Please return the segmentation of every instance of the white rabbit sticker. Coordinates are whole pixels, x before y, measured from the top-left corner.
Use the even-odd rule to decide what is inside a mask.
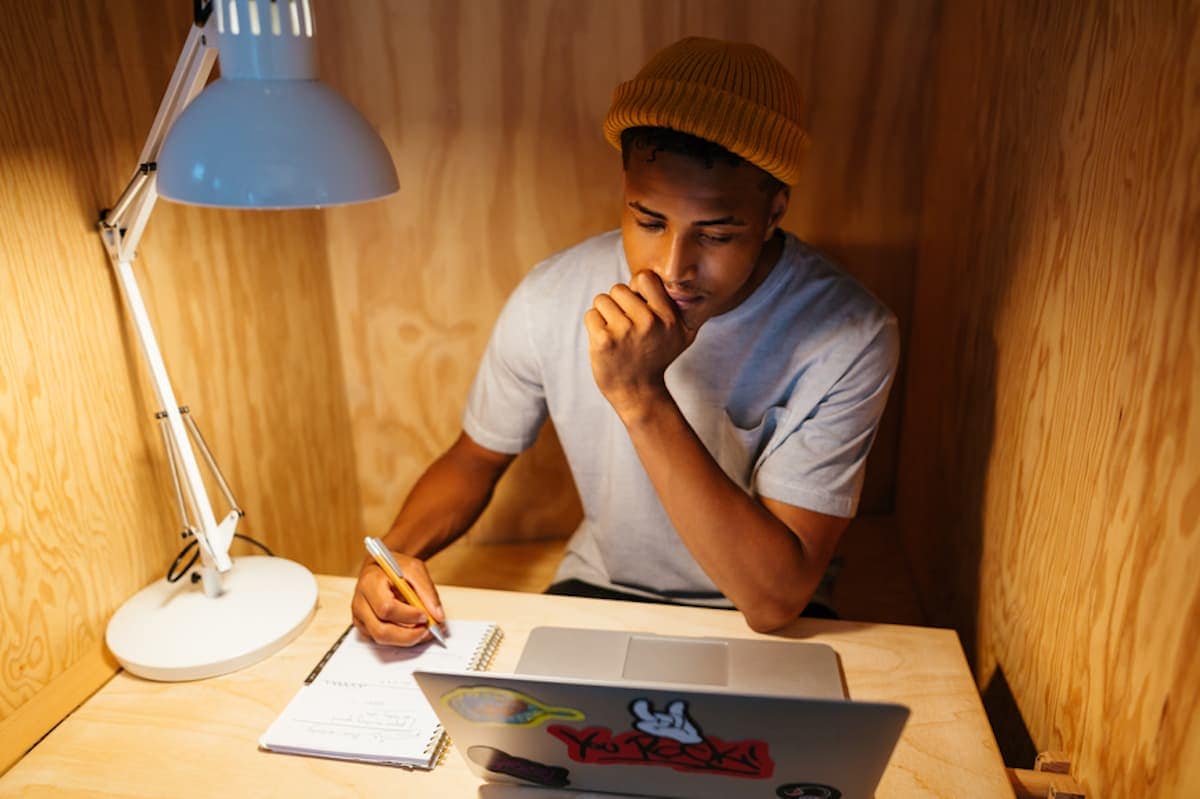
[[[630,709],[635,717],[634,726],[637,730],[656,736],[670,738],[684,744],[699,744],[703,739],[699,732],[687,713],[687,704],[685,700],[676,700],[669,703],[666,708],[666,712],[656,712],[647,699],[638,699],[631,704]]]

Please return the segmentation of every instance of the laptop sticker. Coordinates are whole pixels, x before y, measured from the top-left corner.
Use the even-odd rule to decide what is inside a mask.
[[[685,700],[679,700],[669,703],[665,713],[655,713],[647,699],[639,699],[631,703],[630,710],[636,718],[634,728],[654,736],[671,738],[682,743],[689,744],[701,743],[702,738],[687,714]]]
[[[629,704],[633,729],[616,734],[610,729],[598,726],[577,728],[555,723],[547,727],[547,732],[565,743],[569,757],[576,762],[605,765],[659,765],[686,772],[763,779],[773,776],[774,766],[767,743],[760,740],[729,742],[705,734],[689,714],[686,700],[677,699],[669,703],[663,711],[656,711],[648,699],[640,698]]]
[[[842,795],[838,789],[826,785],[810,783],[790,783],[779,786],[776,790],[776,795],[782,799],[840,799]]]
[[[467,755],[471,760],[489,771],[513,777],[547,787],[563,787],[569,784],[568,770],[562,767],[542,764],[525,758],[513,755],[489,746],[476,745],[468,748]]]
[[[572,708],[549,706],[527,695],[513,690],[486,686],[461,686],[443,695],[442,702],[451,708],[463,718],[473,723],[502,726],[534,726],[550,720],[579,721],[585,719],[584,713]]]

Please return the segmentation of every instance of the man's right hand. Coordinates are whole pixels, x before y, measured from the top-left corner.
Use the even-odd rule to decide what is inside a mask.
[[[464,432],[418,479],[383,542],[393,553],[405,577],[438,623],[444,623],[445,617],[437,591],[421,557],[431,557],[466,532],[486,506],[499,479],[515,456],[490,450],[476,443]],[[431,638],[422,613],[405,602],[391,585],[381,568],[369,557],[360,572],[351,606],[353,624],[376,643],[410,646]],[[395,551],[397,545],[413,555]]]
[[[368,558],[360,573],[351,605],[353,623],[358,629],[377,643],[401,646],[410,646],[432,639],[425,614],[405,602],[380,567]],[[433,616],[433,623],[444,623],[445,617],[435,586],[422,560],[392,551],[405,577]]]

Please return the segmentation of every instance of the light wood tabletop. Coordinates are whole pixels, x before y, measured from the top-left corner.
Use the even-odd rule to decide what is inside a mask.
[[[495,787],[484,789],[455,749],[431,772],[269,753],[257,749],[257,739],[297,691],[306,675],[348,624],[353,579],[322,576],[318,611],[303,634],[277,654],[254,666],[220,677],[185,683],[154,683],[121,672],[63,722],[0,779],[0,796],[45,797],[367,797],[406,796],[455,797],[500,796]],[[910,706],[911,716],[877,792],[878,799],[898,797],[1010,797],[1014,796],[956,634],[944,629],[800,619],[781,632],[784,637],[828,643],[839,653],[851,699],[897,702]],[[442,586],[441,595],[449,617],[499,621],[505,635],[491,669],[512,671],[531,628],[545,624],[691,635],[757,637],[736,612]],[[547,792],[534,789],[529,795],[547,797]]]

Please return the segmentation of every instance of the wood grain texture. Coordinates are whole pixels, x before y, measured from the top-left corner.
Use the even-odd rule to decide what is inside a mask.
[[[963,632],[981,687],[1006,679],[1038,749],[1066,750],[1089,797],[1176,797],[1200,795],[1200,503],[1200,49],[1200,4],[1126,2],[1054,5],[997,2],[946,6],[941,39],[935,136],[924,193],[925,214],[916,293],[900,491],[905,538],[927,612]]]
[[[377,125],[398,164],[401,194],[375,206],[331,211],[326,236],[353,430],[365,527],[384,531],[419,473],[455,438],[468,389],[493,323],[507,295],[536,261],[619,223],[620,160],[600,134],[613,87],[632,76],[654,51],[688,34],[756,41],[778,56],[799,79],[808,98],[813,142],[805,181],[796,188],[786,226],[840,259],[907,322],[919,212],[921,163],[936,24],[934,0],[886,6],[864,2],[665,2],[360,0],[354,4],[318,2],[323,74]],[[472,536],[481,541],[564,536],[574,528],[580,512],[560,450],[546,437],[519,460]],[[899,400],[887,415],[873,456],[863,503],[864,511],[887,509],[892,504]]]
[[[119,664],[103,643],[98,642],[50,682],[0,722],[0,775],[26,754],[31,746],[93,694],[121,669]]]
[[[113,201],[127,182],[191,21],[191,4],[125,2],[0,3],[0,197],[8,231],[0,256],[0,666],[0,720],[43,690],[73,690],[54,681],[101,645],[105,622],[119,603],[164,572],[179,545],[178,526],[145,369],[94,225],[99,208]],[[181,208],[161,203],[151,221],[136,265],[179,398],[192,408],[248,515],[244,529],[281,553],[318,570],[345,571],[360,559],[351,533],[358,527],[357,493],[319,215],[245,215]],[[27,746],[59,718],[21,725]],[[5,748],[23,746],[11,726],[0,732]]]
[[[0,779],[0,797],[209,797],[218,792],[228,796],[363,797],[384,796],[477,797],[481,783],[455,748],[435,770],[422,772],[258,751],[256,741],[296,692],[305,676],[346,626],[353,580],[322,578],[317,614],[303,635],[266,662],[214,679],[163,685],[120,674]],[[1013,796],[956,636],[950,630],[801,619],[781,631],[785,638],[825,643],[838,651],[850,695],[862,700],[901,702],[913,710],[877,791],[877,799],[999,799]],[[653,632],[671,630],[682,635],[757,638],[737,612],[447,587],[441,594],[450,619],[489,619],[499,622],[505,634],[493,663],[493,671],[512,672],[532,627],[546,625]],[[562,793],[533,787],[528,799],[566,799]],[[212,764],[222,763],[219,785]]]
[[[470,537],[464,537],[430,559],[428,565],[430,576],[439,586],[447,585],[540,593],[550,586],[565,548],[566,540],[559,538],[503,543],[488,542],[478,543]]]

